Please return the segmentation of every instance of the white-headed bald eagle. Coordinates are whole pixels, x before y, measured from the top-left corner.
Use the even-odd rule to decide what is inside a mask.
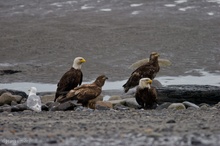
[[[57,88],[54,101],[55,102],[60,95],[64,96],[72,89],[73,89],[78,86],[81,85],[83,77],[83,74],[81,70],[82,63],[86,62],[86,60],[82,57],[76,57],[73,62],[73,66],[63,75],[57,85]]]
[[[152,87],[151,86],[152,80],[149,78],[142,78],[141,80],[140,78],[139,84],[136,90],[135,97],[137,102],[142,108],[147,109],[152,109],[157,102],[157,95],[156,88]]]

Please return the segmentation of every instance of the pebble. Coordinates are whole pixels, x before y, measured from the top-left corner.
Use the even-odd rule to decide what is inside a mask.
[[[19,95],[13,95],[9,92],[7,92],[3,93],[0,97],[0,106],[6,104],[11,104],[12,101],[19,102],[20,102],[23,97]]]
[[[199,105],[198,107],[196,104],[186,101],[183,102],[183,104],[187,107],[185,108],[191,107],[197,109],[199,109]]]
[[[131,108],[139,109],[140,107],[141,106],[137,103],[135,98],[127,98],[129,99],[124,99],[125,101],[125,106],[127,106]]]
[[[179,103],[172,103],[168,108],[168,109],[172,109],[179,110],[185,109],[187,108],[183,105],[185,104]]]
[[[168,102],[164,102],[166,103],[163,103],[156,108],[158,110],[166,109],[173,103]]]
[[[121,96],[119,95],[113,95],[115,96],[111,96],[108,100],[108,101],[117,100],[122,100]]]

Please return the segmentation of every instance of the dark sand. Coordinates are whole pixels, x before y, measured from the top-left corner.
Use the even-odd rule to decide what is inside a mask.
[[[0,75],[0,83],[21,82],[39,82],[56,84],[62,75],[72,64],[73,59],[77,56],[83,56],[88,61],[83,65],[84,81],[91,81],[101,74],[106,74],[110,81],[114,81],[127,79],[131,72],[127,67],[136,61],[148,57],[150,52],[157,51],[161,53],[161,58],[170,59],[173,65],[167,68],[162,68],[158,76],[171,76],[186,75],[188,71],[195,69],[203,69],[208,72],[219,73],[220,59],[219,55],[220,47],[220,11],[218,2],[198,1],[189,1],[180,3],[170,0],[157,1],[153,0],[140,0],[135,2],[128,0],[115,1],[111,0],[107,1],[63,1],[43,0],[13,1],[3,0],[0,3],[0,70],[10,69],[22,71],[22,72],[10,75]],[[220,145],[219,109],[208,109],[174,111],[170,110],[156,110],[144,111],[140,110],[118,111],[90,111],[46,112],[36,113],[28,111],[11,113],[5,112],[0,114],[0,143],[28,145],[34,144],[45,145],[51,144],[58,145],[115,145],[179,145]],[[143,5],[137,7],[130,5],[135,3]],[[173,7],[167,7],[166,4],[177,4]],[[201,75],[194,72],[190,72],[188,74]],[[85,9],[90,6],[94,8]]]
[[[109,81],[126,80],[132,71],[128,68],[131,64],[140,59],[147,58],[152,51],[157,51],[161,54],[161,58],[169,59],[173,63],[171,67],[161,69],[158,76],[201,75],[192,69],[203,69],[205,71],[219,74],[220,31],[219,27],[220,23],[220,11],[218,2],[198,1],[199,2],[190,1],[179,3],[172,0],[154,1],[156,0],[140,0],[135,2],[130,0],[102,1],[91,0],[87,1],[62,1],[46,0],[40,2],[36,0],[28,1],[1,1],[0,20],[0,55],[0,70],[8,69],[19,70],[23,72],[8,76],[0,76],[1,83],[20,82],[32,82],[57,83],[63,73],[71,67],[74,57],[82,56],[88,61],[83,65],[84,81],[89,81],[94,80],[99,74],[105,74],[109,77]],[[166,4],[175,4],[175,7],[167,7]],[[137,6],[131,4],[141,4]],[[112,11],[102,11],[108,9]],[[208,14],[212,11],[213,15]]]

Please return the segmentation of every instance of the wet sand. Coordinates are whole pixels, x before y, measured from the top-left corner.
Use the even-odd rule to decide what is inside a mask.
[[[148,57],[151,51],[157,51],[161,54],[161,58],[169,59],[173,64],[169,67],[161,69],[157,77],[164,76],[182,76],[191,75],[200,76],[201,74],[194,69],[199,69],[219,75],[220,55],[220,31],[219,27],[220,19],[219,1],[197,1],[174,1],[170,0],[158,1],[153,0],[147,1],[142,0],[134,2],[129,0],[115,1],[57,1],[49,0],[41,1],[31,0],[29,1],[0,1],[0,55],[0,70],[8,69],[22,71],[16,74],[6,75],[0,75],[0,83],[23,82],[36,82],[56,84],[64,72],[71,67],[73,59],[77,56],[83,56],[88,61],[83,65],[84,81],[87,82],[93,80],[100,74],[105,74],[109,77],[109,81],[119,81],[127,79],[131,72],[128,67],[136,61]],[[46,112],[36,113],[28,111],[11,113],[5,112],[1,113],[0,128],[0,144],[21,144],[32,145],[36,144],[43,145],[53,144],[58,145],[179,145],[220,145],[219,109],[208,109],[174,111],[170,110],[152,110],[144,111],[140,110],[118,111],[88,111]]]
[[[194,69],[201,69],[207,72],[215,73],[219,75],[219,66],[220,60],[219,53],[220,49],[219,36],[220,11],[218,2],[213,2],[205,1],[201,2],[181,1],[174,1],[170,0],[158,1],[151,0],[146,2],[142,0],[135,2],[126,0],[118,1],[59,1],[48,0],[41,2],[34,0],[29,1],[4,1],[0,2],[1,6],[0,21],[1,28],[0,31],[0,70],[10,69],[23,71],[15,74],[0,76],[1,83],[20,82],[30,82],[57,83],[63,73],[71,67],[73,59],[78,56],[82,56],[88,61],[83,65],[84,81],[89,81],[94,80],[99,74],[105,74],[109,77],[109,81],[119,81],[127,79],[132,70],[128,69],[131,64],[140,59],[147,58],[152,51],[156,51],[161,54],[161,58],[168,59],[172,62],[172,66],[166,68],[162,68],[157,76],[178,76],[192,75],[201,76],[201,74]]]

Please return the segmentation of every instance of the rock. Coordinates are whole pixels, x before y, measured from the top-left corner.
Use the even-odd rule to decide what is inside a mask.
[[[111,102],[113,106],[117,104],[125,105],[125,103],[126,103],[124,99],[122,100],[113,100],[108,102]]]
[[[125,110],[129,110],[129,108],[121,104],[115,104],[113,108],[113,109],[122,111]]]
[[[21,101],[22,97],[23,96],[17,95],[13,95],[9,92],[7,92],[3,93],[0,97],[0,106],[6,104],[11,104],[12,101],[19,102]]]
[[[125,106],[129,106],[128,107],[137,109],[140,108],[140,105],[137,103],[135,98],[127,98],[129,99],[124,99],[125,101]]]
[[[211,106],[207,104],[201,104],[200,109],[204,110],[208,110]]]
[[[162,85],[159,81],[154,79],[152,82],[152,86],[156,88],[161,88],[162,86]]]
[[[185,109],[187,108],[183,105],[185,104],[179,103],[172,103],[168,108],[168,109],[172,109],[179,110]]]
[[[27,104],[18,104],[14,106],[9,107],[11,108],[11,112],[16,112],[23,111],[28,109],[26,105]]]
[[[217,104],[220,100],[220,87],[216,86],[202,85],[168,85],[170,86],[162,87],[157,89],[159,101],[159,104],[165,102],[170,102],[174,103],[188,101],[197,104],[203,103],[212,104]]]
[[[220,109],[220,102],[218,102],[218,103],[213,106],[217,109]]]
[[[67,102],[63,103],[62,103],[56,106],[54,106],[49,110],[52,111],[61,111],[74,110],[74,108],[77,106],[70,101]]]
[[[49,107],[47,105],[43,104],[42,103],[41,110],[44,111],[49,111]]]
[[[3,93],[7,92],[11,93],[13,95],[19,95],[23,97],[21,98],[27,98],[28,96],[25,92],[16,90],[5,89],[1,89],[0,92],[0,97]]]
[[[18,104],[16,101],[12,101],[11,104],[11,106],[14,106]]]
[[[176,121],[172,119],[171,119],[166,122],[167,123],[176,123]]]
[[[108,101],[117,100],[122,100],[121,96],[119,95],[115,95],[111,96],[108,100]]]
[[[50,109],[53,107],[60,105],[60,103],[59,102],[55,102],[51,101],[49,102],[48,102],[44,105],[48,106],[49,110]]]
[[[166,109],[173,103],[168,102],[164,102],[166,103],[163,103],[156,108],[158,110]]]
[[[108,109],[108,110],[113,108],[113,106],[111,102],[103,101],[97,101],[95,104],[95,109],[100,110],[104,110]]]
[[[6,107],[2,108],[2,110],[7,112],[11,112],[11,107]]]
[[[186,101],[183,102],[183,103],[187,109],[188,108],[191,107],[192,108],[199,109],[199,105],[198,107],[196,104]]]

